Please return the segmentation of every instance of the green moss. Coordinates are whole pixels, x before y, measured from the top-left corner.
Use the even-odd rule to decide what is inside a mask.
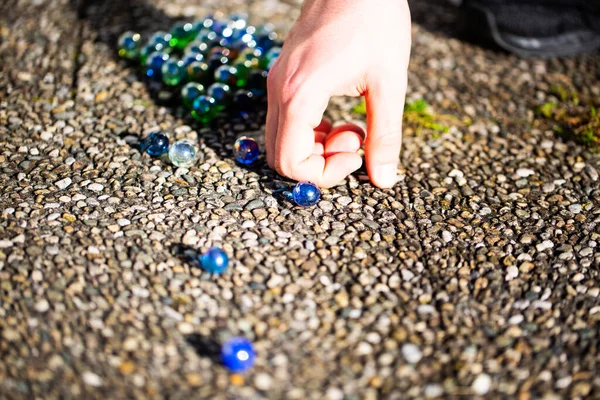
[[[419,99],[413,102],[406,102],[404,109],[404,115],[403,119],[405,124],[414,128],[418,133],[423,129],[432,130],[436,132],[446,133],[450,128],[439,121],[442,119],[454,118],[450,116],[439,116],[430,112],[430,107],[427,102],[421,99]],[[352,109],[353,112],[362,115],[366,115],[367,111],[366,107],[366,103],[363,101]]]

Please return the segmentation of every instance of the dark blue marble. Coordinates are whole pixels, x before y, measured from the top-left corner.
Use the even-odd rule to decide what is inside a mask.
[[[221,110],[228,106],[231,100],[232,95],[232,91],[229,85],[217,82],[209,86],[207,90],[207,94],[215,100],[217,106]]]
[[[221,274],[228,268],[229,259],[226,253],[222,250],[216,247],[212,247],[200,256],[200,264],[203,269],[208,272],[212,274]]]
[[[317,204],[320,199],[320,190],[314,183],[310,182],[300,182],[295,185],[292,192],[293,201],[298,205],[304,207],[309,207]]]
[[[241,337],[234,337],[225,342],[222,347],[221,352],[222,361],[225,367],[230,371],[236,373],[240,373],[246,371],[252,367],[255,362],[256,354],[252,344],[248,339]]]
[[[254,139],[245,136],[237,139],[234,145],[234,155],[237,162],[244,165],[248,165],[254,163],[258,158],[260,154],[260,150],[258,144]]]
[[[265,95],[267,91],[267,71],[263,70],[252,70],[249,74],[247,80],[245,88],[251,91],[255,96],[259,97]]]
[[[228,65],[224,65],[219,67],[215,71],[214,78],[216,82],[224,83],[232,87],[235,87],[237,83],[237,70],[235,67]]]
[[[140,149],[145,152],[152,156],[157,157],[162,155],[166,153],[168,149],[169,145],[169,140],[167,136],[159,132],[155,132],[148,135],[140,144]]]
[[[147,58],[145,66],[146,66],[146,76],[152,79],[159,80],[162,78],[162,74],[161,70],[165,62],[169,60],[170,56],[169,54],[159,51],[157,51],[150,54]]]
[[[239,89],[234,95],[233,102],[235,106],[238,111],[250,111],[256,107],[256,98],[252,92],[244,89]]]

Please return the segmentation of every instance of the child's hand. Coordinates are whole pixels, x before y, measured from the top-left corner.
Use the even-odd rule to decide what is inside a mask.
[[[322,119],[330,97],[335,95],[366,96],[368,133],[364,139],[367,168],[371,182],[380,187],[394,186],[401,145],[401,127],[411,40],[410,35],[410,15],[406,0],[307,0],[301,15],[286,40],[281,54],[268,76],[268,109],[266,129],[267,160],[269,165],[283,175],[296,180],[309,180],[322,187],[331,187],[362,166],[361,157],[356,153],[362,144],[363,134],[360,128],[350,125],[331,130],[331,125]]]

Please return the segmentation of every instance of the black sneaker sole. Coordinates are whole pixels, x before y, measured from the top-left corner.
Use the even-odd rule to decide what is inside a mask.
[[[579,30],[562,33],[548,37],[525,37],[502,31],[498,28],[496,17],[492,11],[484,5],[471,1],[463,5],[465,10],[467,19],[480,33],[482,28],[494,42],[503,49],[523,57],[536,57],[547,58],[559,56],[572,56],[578,54],[593,52],[600,48],[600,33],[592,30],[583,28]]]

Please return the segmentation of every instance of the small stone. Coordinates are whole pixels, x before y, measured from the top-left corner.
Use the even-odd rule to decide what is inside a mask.
[[[68,177],[66,178],[56,182],[55,185],[56,185],[58,189],[62,190],[65,189],[72,184],[72,182],[71,178]]]
[[[570,212],[571,212],[574,214],[579,214],[582,210],[582,205],[580,204],[571,204],[568,208]]]
[[[413,364],[417,363],[421,360],[422,356],[421,349],[420,351],[419,347],[414,344],[410,343],[407,343],[402,346],[402,354],[406,361]]]
[[[541,252],[547,249],[553,248],[554,246],[553,242],[549,240],[546,240],[536,245],[536,248],[538,252]]]
[[[505,280],[508,281],[509,281],[517,277],[519,273],[519,269],[515,266],[509,266],[506,271]]]
[[[259,373],[255,375],[254,383],[258,390],[266,391],[270,390],[272,385],[272,378],[268,375],[264,373]]]
[[[486,395],[489,391],[491,387],[492,381],[491,377],[484,372],[476,377],[472,384],[472,389],[475,394],[481,396]]]
[[[48,301],[46,299],[42,299],[35,304],[35,310],[41,313],[44,313],[49,310],[50,306]]]
[[[442,234],[442,239],[447,243],[451,242],[453,238],[452,234],[448,231],[443,231]]]
[[[87,371],[82,374],[82,380],[83,380],[85,384],[95,387],[98,387],[102,385],[102,381],[101,377],[94,373],[89,371]]]
[[[518,177],[523,178],[529,177],[535,173],[533,170],[525,168],[519,168],[521,169],[517,169],[516,173]]]
[[[444,390],[442,386],[438,384],[427,384],[424,389],[424,393],[425,397],[430,398],[438,398],[442,396],[444,392]]]
[[[96,191],[98,192],[103,190],[104,188],[104,186],[100,184],[96,183],[92,183],[87,186],[87,190],[88,189],[92,191]]]

